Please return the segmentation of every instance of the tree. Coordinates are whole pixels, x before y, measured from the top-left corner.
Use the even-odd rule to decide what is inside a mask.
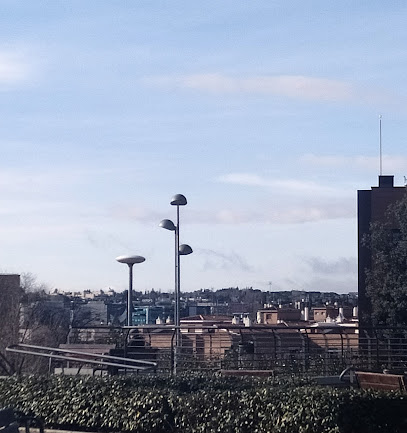
[[[407,193],[404,198],[389,207],[386,214],[385,222],[376,222],[371,224],[370,233],[364,240],[365,245],[371,250],[371,266],[366,271],[366,294],[371,306],[370,321],[374,326],[389,326],[396,327],[407,326]]]
[[[37,276],[30,272],[24,272],[21,274],[20,281],[20,285],[26,295],[30,293],[45,293],[48,289],[47,285],[43,283],[39,283],[37,280]]]

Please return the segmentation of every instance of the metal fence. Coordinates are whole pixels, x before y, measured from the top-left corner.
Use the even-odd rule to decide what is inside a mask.
[[[180,371],[209,370],[273,370],[275,374],[306,375],[339,375],[347,366],[362,370],[380,371],[384,369],[402,371],[407,370],[407,329],[372,328],[362,329],[351,326],[296,327],[278,326],[256,326],[222,325],[211,326],[181,326],[180,348],[175,347],[175,328],[171,326],[147,326],[116,328],[106,327],[73,329],[70,338],[70,343],[105,344],[115,344],[115,348],[109,354],[157,362],[156,372],[171,372],[174,368],[174,354],[176,357],[176,368]]]

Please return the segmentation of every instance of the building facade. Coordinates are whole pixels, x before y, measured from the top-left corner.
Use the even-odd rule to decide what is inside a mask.
[[[390,205],[394,204],[406,195],[406,186],[394,186],[394,176],[386,175],[379,175],[379,187],[373,187],[369,190],[358,190],[358,295],[359,321],[361,326],[369,326],[370,322],[369,318],[371,313],[370,302],[366,295],[366,270],[371,269],[372,263],[370,249],[364,245],[364,239],[369,233],[371,223],[387,221],[386,213]]]

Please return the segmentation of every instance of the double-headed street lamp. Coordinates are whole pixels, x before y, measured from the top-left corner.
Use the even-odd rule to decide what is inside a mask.
[[[145,261],[144,257],[136,255],[130,256],[123,255],[116,258],[117,261],[121,263],[127,264],[129,268],[129,284],[127,300],[127,326],[132,326],[132,312],[133,308],[132,301],[133,276],[133,265],[137,263],[141,263]]]
[[[179,206],[184,206],[187,204],[187,200],[185,196],[181,194],[176,194],[169,203],[177,207],[177,215],[176,226],[171,220],[165,219],[160,222],[159,226],[175,233],[175,304],[174,321],[176,329],[176,355],[174,360],[175,370],[177,363],[177,352],[181,346],[180,335],[180,256],[191,254],[193,251],[189,245],[185,244],[180,245],[179,241],[180,235],[179,212]]]

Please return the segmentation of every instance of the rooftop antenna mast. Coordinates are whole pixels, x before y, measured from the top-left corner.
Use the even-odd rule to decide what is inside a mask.
[[[380,113],[379,118],[379,140],[380,158],[380,177],[382,174],[382,116]]]

